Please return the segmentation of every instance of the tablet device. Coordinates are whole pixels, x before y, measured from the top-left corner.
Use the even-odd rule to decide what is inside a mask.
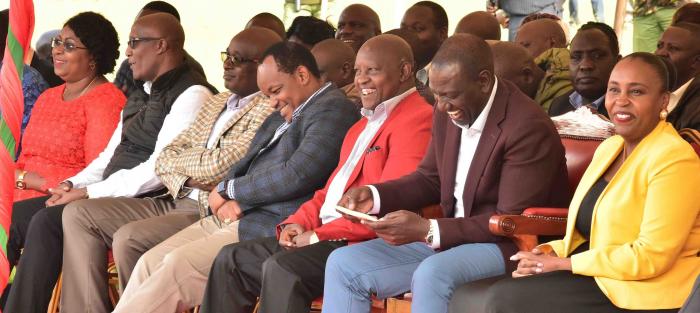
[[[366,220],[375,222],[379,220],[376,216],[372,216],[367,214],[356,211],[353,211],[348,209],[341,206],[336,206],[336,211],[342,214],[349,215],[358,218],[362,220]]]

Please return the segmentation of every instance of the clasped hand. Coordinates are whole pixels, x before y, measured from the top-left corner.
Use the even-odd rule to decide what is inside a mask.
[[[222,197],[216,190],[212,190],[209,194],[208,203],[213,215],[217,216],[220,221],[224,221],[228,223],[234,222],[243,216],[243,212],[236,200],[227,200]]]
[[[314,233],[312,230],[306,231],[302,225],[296,224],[286,224],[282,230],[279,237],[279,245],[286,249],[299,248],[309,245],[311,237]]]
[[[46,201],[46,205],[49,206],[64,205],[76,200],[85,199],[88,197],[87,188],[71,188],[70,184],[64,183],[59,183],[56,187],[47,189],[51,193],[51,197]]]
[[[521,251],[510,257],[510,260],[515,261],[519,261],[517,269],[511,275],[516,278],[545,273],[560,270],[566,270],[571,271],[571,262],[570,258],[562,258],[557,256],[547,244],[539,247],[534,248],[531,252]]]

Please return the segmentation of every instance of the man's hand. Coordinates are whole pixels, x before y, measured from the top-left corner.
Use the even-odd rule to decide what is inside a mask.
[[[87,188],[74,188],[66,191],[62,188],[54,188],[56,189],[51,189],[52,195],[46,202],[47,207],[49,206],[53,206],[67,204],[73,201],[88,198],[87,192]]]
[[[389,244],[394,245],[401,245],[414,242],[423,242],[430,228],[430,221],[410,211],[401,210],[390,213],[386,215],[378,221],[374,222],[364,220],[361,222],[375,231],[377,235]]]
[[[510,258],[513,261],[519,261],[517,269],[511,274],[515,278],[550,272],[560,270],[566,270],[571,271],[571,262],[570,258],[559,258],[551,249],[551,247],[545,245],[540,247],[535,248],[530,252],[521,251],[517,253]]]
[[[210,208],[212,212],[212,214],[217,215],[217,210],[227,201],[214,189],[213,188],[209,194],[208,203]]]
[[[279,241],[279,245],[286,249],[295,248],[295,243],[294,238],[304,233],[305,231],[304,227],[298,224],[287,224],[282,230],[280,234]]]
[[[228,223],[238,220],[243,214],[241,209],[237,201],[233,200],[229,200],[222,204],[215,213],[219,220]]]
[[[372,192],[371,192],[370,188],[366,186],[351,188],[341,197],[338,205],[346,208],[350,210],[357,211],[363,213],[368,213],[372,209],[374,205]],[[358,218],[343,214],[344,218],[356,223],[361,222]]]
[[[185,185],[187,187],[208,191],[211,190],[216,187],[216,184],[209,184],[203,183],[191,177],[186,180]]]
[[[302,234],[295,237],[293,239],[294,246],[297,248],[300,248],[308,245],[311,244],[310,240],[312,235],[316,232],[310,230],[302,233]]]

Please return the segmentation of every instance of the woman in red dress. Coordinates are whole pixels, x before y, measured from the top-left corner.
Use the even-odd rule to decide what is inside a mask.
[[[66,83],[47,90],[37,99],[30,121],[23,136],[21,154],[17,162],[15,173],[16,189],[14,196],[15,202],[31,198],[46,196],[48,186],[54,186],[85,168],[106,146],[119,120],[121,111],[126,100],[122,92],[106,80],[104,74],[112,72],[119,54],[118,50],[119,44],[117,34],[112,24],[101,15],[91,12],[86,12],[73,17],[66,23],[58,36],[52,40],[52,53],[55,73]]]

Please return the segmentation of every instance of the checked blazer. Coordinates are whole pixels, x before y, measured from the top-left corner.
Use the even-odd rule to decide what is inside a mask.
[[[220,134],[216,134],[217,141],[213,149],[206,149],[207,143],[214,126],[232,93],[228,91],[212,96],[200,110],[194,122],[163,149],[157,160],[155,170],[161,181],[168,188],[170,195],[174,198],[183,198],[192,190],[184,185],[186,180],[191,177],[205,184],[215,184],[223,179],[230,168],[246,154],[251,142],[262,123],[274,110],[269,104],[269,98],[260,92],[244,107],[237,112],[227,123]],[[204,190],[199,193],[200,213],[206,212],[208,196],[209,192]]]
[[[253,140],[247,155],[230,170],[227,181],[234,179],[235,198],[244,214],[239,223],[238,228],[240,241],[263,237],[273,237],[276,233],[276,226],[294,212],[305,202],[311,198],[314,192],[322,187],[338,163],[341,145],[346,132],[360,118],[355,106],[340,89],[331,85],[312,98],[302,109],[300,115],[292,121],[286,132],[270,144],[276,130],[285,121],[278,112],[273,113],[263,124]]]

